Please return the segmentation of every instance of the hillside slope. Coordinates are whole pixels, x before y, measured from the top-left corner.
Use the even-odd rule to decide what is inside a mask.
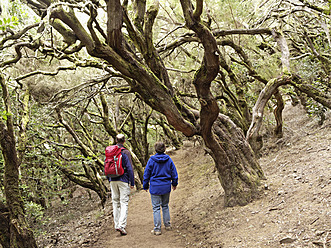
[[[265,247],[331,247],[331,139],[331,123],[329,118],[322,127],[316,125],[317,121],[304,117],[304,110],[299,107],[286,106],[284,113],[285,133],[282,139],[269,138],[266,142],[260,162],[267,178],[263,183],[265,188],[263,197],[244,207],[222,208],[223,194],[217,182],[217,177],[213,171],[212,162],[208,163],[202,150],[191,148],[186,148],[182,154],[175,156],[181,167],[181,181],[185,188],[185,204],[178,203],[177,208],[183,210],[177,212],[181,215],[179,229],[188,229],[187,236],[187,242],[193,247],[246,247],[250,248]]]

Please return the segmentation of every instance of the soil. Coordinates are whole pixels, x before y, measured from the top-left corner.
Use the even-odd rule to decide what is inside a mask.
[[[318,120],[306,117],[304,109],[287,105],[284,112],[284,138],[270,138],[270,126],[264,128],[264,146],[260,163],[268,180],[262,182],[263,191],[260,198],[243,207],[224,208],[223,203],[224,192],[221,187],[211,159],[202,147],[188,143],[181,149],[170,154],[175,163],[179,173],[179,187],[171,193],[170,206],[173,230],[168,231],[162,230],[162,236],[152,236],[153,220],[149,193],[133,190],[129,204],[127,236],[122,236],[114,230],[112,216],[111,198],[106,204],[105,208],[101,208],[96,194],[80,187],[73,193],[73,198],[64,204],[60,201],[54,203],[45,216],[47,220],[42,227],[39,242],[40,247],[89,247],[93,248],[110,247],[144,247],[148,248],[199,247],[255,248],[262,247],[331,247],[331,131],[330,113],[322,126],[318,126]]]

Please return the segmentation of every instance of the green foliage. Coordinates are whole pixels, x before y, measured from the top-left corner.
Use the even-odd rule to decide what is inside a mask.
[[[44,215],[44,208],[40,205],[33,202],[28,202],[30,201],[26,202],[25,201],[25,206],[26,214],[29,220],[35,222],[42,220],[42,219]]]
[[[0,112],[1,118],[6,121],[8,118],[8,116],[12,116],[12,113],[10,113],[4,110],[5,111]]]
[[[322,125],[324,122],[326,118],[325,113],[327,112],[327,108],[313,100],[309,98],[308,97],[306,104],[307,113],[308,113],[310,117],[317,117],[319,125]]]
[[[2,0],[3,4],[0,4],[2,7],[2,12],[1,14],[3,18],[1,18],[2,24],[0,24],[0,27],[3,25],[13,25],[11,26],[7,26],[11,29],[15,28],[13,27],[21,26],[33,23],[40,21],[40,18],[36,16],[34,12],[28,7],[19,0]]]
[[[45,216],[45,209],[40,205],[34,202],[30,201],[24,201],[24,206],[26,217],[30,225],[33,229],[34,234],[38,237],[39,236],[45,235],[45,230],[44,232],[43,226],[48,220]]]
[[[52,198],[62,193],[61,190],[65,188],[66,180],[62,180],[62,175],[56,166],[57,160],[52,154],[52,150],[47,149],[42,145],[34,149],[27,149],[25,156],[24,161],[21,166],[21,186],[26,200],[32,200],[42,205],[46,208],[50,206],[50,202]],[[37,140],[32,141],[37,143]]]
[[[14,29],[17,25],[18,27],[19,21],[18,23],[18,18],[14,16],[10,17],[12,18],[1,18],[0,21],[0,30],[5,31],[9,29]]]

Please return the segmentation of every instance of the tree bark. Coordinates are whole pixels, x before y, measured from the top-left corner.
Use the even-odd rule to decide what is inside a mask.
[[[0,246],[1,244],[3,248],[10,248],[10,221],[9,210],[5,204],[0,201]]]
[[[131,134],[130,143],[132,147],[133,152],[131,151],[132,156],[134,161],[133,165],[138,174],[140,182],[144,181],[143,180],[144,169],[143,166],[147,164],[147,161],[149,157],[148,150],[147,136],[147,132],[143,132],[142,134],[136,135],[136,119],[132,116],[134,115],[130,114],[131,120]],[[144,126],[148,126],[149,117],[149,115],[145,120],[144,122]],[[142,139],[142,143],[141,141],[140,139]]]
[[[247,132],[246,138],[249,142],[251,146],[255,153],[258,153],[262,146],[262,138],[259,133],[260,129],[262,125],[263,116],[264,112],[264,108],[271,97],[278,89],[278,87],[289,82],[290,78],[285,76],[285,77],[277,79],[273,79],[269,81],[265,87],[261,92],[253,108],[252,121],[250,126]]]
[[[246,205],[259,195],[259,187],[261,180],[265,179],[264,173],[258,162],[252,149],[249,144],[245,139],[244,135],[241,129],[236,126],[227,116],[220,114],[213,127],[213,130],[218,141],[219,149],[212,153],[212,156],[215,162],[221,184],[225,192],[225,206]]]
[[[4,189],[7,207],[9,211],[9,223],[10,243],[10,247],[24,248],[29,247],[33,248],[37,246],[33,233],[28,227],[25,217],[23,200],[22,200],[19,187],[19,161],[16,147],[12,115],[10,109],[10,97],[4,76],[0,73],[0,82],[2,89],[3,99],[6,110],[6,121],[0,120],[0,143],[5,165],[4,178]]]
[[[19,165],[22,162],[27,143],[28,138],[26,134],[26,132],[28,125],[30,121],[30,109],[29,107],[31,95],[29,87],[27,86],[25,90],[23,99],[22,104],[22,110],[19,134],[18,141],[18,149],[17,147],[19,162],[18,160]]]
[[[282,96],[278,89],[277,89],[274,94],[275,97],[277,102],[277,105],[273,112],[276,120],[276,126],[274,130],[274,135],[279,138],[283,137],[283,122],[282,113],[285,106],[284,103]]]
[[[310,97],[324,106],[330,109],[331,109],[331,96],[329,92],[321,92],[321,91],[306,83],[298,76],[297,75],[293,75],[293,80],[292,80],[288,83],[290,84],[296,88],[298,90],[306,94]]]

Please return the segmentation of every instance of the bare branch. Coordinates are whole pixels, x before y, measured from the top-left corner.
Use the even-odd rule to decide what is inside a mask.
[[[39,46],[40,45],[36,42],[33,43],[29,42],[21,42],[17,44],[14,47],[16,54],[16,56],[12,59],[5,61],[1,63],[0,64],[0,68],[2,68],[8,65],[9,65],[13,64],[17,62],[21,59],[22,55],[21,50],[23,47],[27,47],[34,50],[35,48],[36,50]]]
[[[242,29],[224,30],[214,31],[213,33],[215,37],[225,36],[230,35],[238,34],[247,35],[254,35],[263,34],[272,35],[272,30],[268,28],[263,28],[261,29]]]
[[[183,73],[189,73],[196,72],[196,70],[194,69],[188,71],[184,71],[179,69],[173,68],[166,68],[167,70],[172,71]]]
[[[179,26],[178,26],[172,30],[170,31],[156,43],[155,47],[158,47],[161,42],[171,34],[181,28],[184,28],[185,26],[186,25],[181,25]]]
[[[41,74],[42,75],[53,76],[57,75],[60,71],[69,70],[76,70],[76,65],[72,65],[74,66],[62,66],[58,67],[55,71],[51,72],[38,70],[30,72],[30,73],[25,74],[15,78],[13,79],[18,82],[29,77]]]
[[[63,118],[61,114],[60,109],[56,109],[57,115],[59,121],[71,135],[72,137],[79,146],[82,153],[85,157],[92,157],[95,161],[101,170],[103,170],[103,161],[89,148],[91,147],[86,146],[79,137],[77,133]]]
[[[203,0],[196,0],[196,8],[193,14],[193,18],[198,21],[200,21],[200,17],[202,13],[203,9]]]
[[[5,37],[1,40],[0,41],[0,50],[2,49],[4,44],[5,44],[6,41],[11,40],[16,40],[20,38],[25,34],[26,34],[27,31],[40,25],[38,24],[40,23],[34,23],[36,24],[32,24],[28,26],[27,26],[20,31],[16,33]]]
[[[299,0],[300,2],[304,4],[304,6],[305,6],[314,10],[321,13],[328,15],[330,14],[330,7],[329,9],[325,8],[325,9],[316,5],[315,5],[310,2],[306,0]]]
[[[213,31],[213,35],[216,39],[222,36],[235,35],[233,34],[252,35],[257,35],[261,34],[272,35],[272,30],[270,29],[237,29],[233,30],[223,30]],[[157,49],[159,53],[163,52],[176,48],[186,43],[195,42],[200,42],[200,39],[195,35],[197,34],[190,33],[186,33],[180,37],[175,40],[174,42],[161,46]],[[183,26],[181,26],[177,28],[181,28]],[[160,42],[156,43],[159,44]]]
[[[290,54],[289,49],[287,43],[285,39],[280,33],[273,30],[272,33],[273,36],[277,43],[282,55],[281,58],[281,60],[283,68],[283,73],[290,73],[290,64],[289,60]]]

